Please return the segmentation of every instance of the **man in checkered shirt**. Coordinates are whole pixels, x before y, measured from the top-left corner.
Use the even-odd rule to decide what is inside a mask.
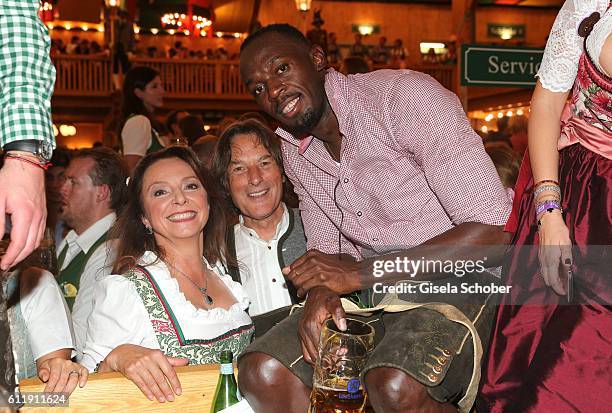
[[[288,25],[271,25],[250,36],[242,45],[240,66],[243,80],[261,108],[279,122],[285,169],[298,194],[309,252],[283,271],[304,297],[308,293],[304,309],[283,321],[266,335],[253,343],[239,361],[241,389],[256,411],[306,411],[321,325],[330,315],[341,330],[347,323],[338,296],[372,287],[378,279],[373,277],[376,260],[430,259],[456,262],[483,259],[480,246],[503,245],[508,241],[502,230],[512,206],[478,135],[472,129],[456,97],[427,75],[407,70],[385,70],[347,77],[329,68],[321,47],[310,45],[298,30]],[[377,315],[371,321],[376,330],[376,346],[363,372],[371,406],[378,412],[453,411],[464,397],[470,382],[474,397],[479,374],[472,372],[474,349],[463,328],[430,309],[418,309],[402,313]],[[443,301],[461,310],[475,325],[485,346],[494,310],[481,295],[471,303],[457,293],[424,301]],[[439,280],[443,275],[420,271],[413,280]],[[383,281],[392,283],[409,277],[399,270],[384,277]],[[503,248],[494,248],[486,266],[494,266],[501,258]],[[468,275],[470,280],[491,281],[489,272]],[[454,284],[461,275],[455,271],[442,280]]]
[[[46,215],[43,167],[55,146],[52,125],[50,103],[56,74],[49,56],[50,42],[47,29],[38,17],[40,0],[0,0],[0,141],[5,153],[4,164],[0,172],[0,228],[5,229],[5,214],[11,215],[12,228],[10,235],[11,241],[0,262],[1,269],[6,270],[24,259],[38,246],[44,234]],[[10,389],[14,384],[14,372],[6,312],[6,303],[0,297],[0,385]],[[44,148],[39,151],[27,148]],[[20,146],[21,142],[29,146]]]

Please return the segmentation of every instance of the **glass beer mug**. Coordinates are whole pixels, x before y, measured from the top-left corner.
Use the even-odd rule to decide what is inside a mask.
[[[321,334],[318,359],[315,366],[309,413],[360,413],[364,411],[366,400],[364,387],[360,380],[360,374],[374,346],[374,329],[369,325],[354,319],[347,319],[347,330],[343,332],[338,329],[333,320],[329,318],[324,325]]]

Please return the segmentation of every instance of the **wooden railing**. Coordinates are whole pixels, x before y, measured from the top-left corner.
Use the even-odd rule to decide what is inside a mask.
[[[456,65],[423,65],[414,69],[424,73],[428,74],[434,78],[443,86],[451,91],[456,92],[455,75],[456,69]]]
[[[111,70],[109,57],[63,55],[55,55],[53,59],[57,74],[54,93],[57,95],[70,96],[109,96],[112,90]]]
[[[69,399],[68,406],[42,406],[38,407],[28,406],[22,408],[19,412],[50,413],[74,413],[119,412],[133,413],[148,412],[167,412],[194,413],[209,412],[219,375],[219,365],[195,365],[175,368],[182,388],[182,394],[176,397],[173,402],[160,403],[156,401],[149,401],[136,386],[135,384],[119,373],[101,373],[91,374],[85,387],[81,388],[77,387]],[[20,385],[20,392],[25,393],[36,393],[44,391],[44,385],[38,378],[24,380]]]
[[[240,78],[238,61],[210,61],[188,60],[152,59],[135,59],[132,64],[151,67],[157,70],[160,74],[167,96],[171,98],[188,98],[243,99],[251,99],[246,90]]]
[[[252,100],[240,78],[239,61],[214,61],[192,60],[156,59],[136,59],[131,63],[154,68],[159,72],[168,98],[194,99],[241,100]],[[56,67],[57,75],[55,95],[60,96],[110,96],[113,90],[110,60],[107,56],[54,55],[53,60]],[[455,87],[455,66],[447,65],[430,65],[413,68],[422,71],[437,79],[443,86],[453,91]]]

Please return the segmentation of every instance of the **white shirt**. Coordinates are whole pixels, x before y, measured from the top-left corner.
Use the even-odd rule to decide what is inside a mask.
[[[87,320],[93,309],[96,285],[102,277],[111,273],[113,261],[116,257],[115,240],[108,240],[102,243],[90,257],[83,270],[80,279],[78,292],[72,310],[72,321],[74,329],[77,354],[77,360],[81,360],[87,327]],[[66,244],[68,244],[68,250],[60,271],[67,267],[72,260],[82,251],[87,254],[95,242],[107,231],[112,227],[116,220],[116,214],[113,212],[100,219],[79,236],[73,229],[69,232],[57,250],[58,257]]]
[[[122,275],[109,275],[99,282],[96,288],[96,302],[92,313],[89,318],[86,342],[81,363],[91,371],[115,348],[122,344],[134,344],[153,349],[160,348],[147,311],[133,283]],[[146,252],[140,260],[140,264],[145,266],[155,280],[173,312],[186,339],[213,339],[229,331],[252,323],[247,311],[249,299],[241,285],[219,270],[218,266],[212,267],[207,263],[208,268],[220,277],[234,296],[237,302],[228,310],[221,308],[206,310],[194,306],[180,290],[177,280],[172,277],[165,263],[157,261],[157,256],[152,252]]]
[[[124,155],[133,155],[144,156],[151,143],[151,122],[145,115],[137,115],[131,117],[125,122],[121,134]]]
[[[594,12],[599,12],[602,17],[595,25],[592,32],[587,39],[587,49],[592,59],[599,69],[603,71],[599,62],[599,57],[602,47],[612,28],[612,9],[608,11],[609,0],[566,0],[554,23],[548,40],[540,69],[536,75],[544,88],[553,92],[565,92],[571,89],[577,75],[580,56],[583,50],[583,38],[578,35],[578,27],[583,20]]]
[[[284,212],[280,221],[277,225],[276,232],[272,240],[266,241],[259,237],[255,230],[245,226],[243,216],[239,216],[239,223],[234,226],[236,253],[240,271],[242,284],[251,299],[251,304],[249,308],[249,314],[253,316],[271,311],[291,304],[291,298],[278,261],[278,241],[287,230],[289,225],[289,212],[283,203]]]
[[[74,349],[74,337],[68,308],[61,291],[54,277],[50,272],[35,267],[31,267],[23,271],[20,275],[20,304],[22,316],[28,331],[28,336],[34,360],[54,351],[67,348]]]

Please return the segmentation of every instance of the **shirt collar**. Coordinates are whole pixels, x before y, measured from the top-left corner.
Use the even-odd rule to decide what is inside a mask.
[[[99,220],[91,226],[85,231],[79,235],[73,230],[70,231],[66,237],[66,241],[70,244],[77,243],[83,252],[88,253],[89,250],[101,236],[111,228],[116,219],[116,213],[112,212]]]
[[[348,119],[347,112],[350,110],[348,105],[341,105],[337,103],[340,101],[345,101],[349,91],[348,82],[348,78],[344,75],[331,68],[327,70],[325,77],[325,91],[331,107],[334,112],[340,116],[337,116],[341,133],[345,130],[344,119]],[[303,156],[315,137],[311,135],[302,139],[298,139],[293,135],[280,127],[278,127],[275,132],[284,140],[298,147],[298,153]]]
[[[281,203],[281,206],[284,210],[283,214],[280,221],[277,225],[275,235],[271,241],[277,241],[287,230],[289,226],[289,213],[288,209],[284,203]],[[247,237],[251,236],[257,239],[261,240],[256,231],[248,227],[244,223],[244,219],[242,213],[239,217],[239,224],[240,232]]]

